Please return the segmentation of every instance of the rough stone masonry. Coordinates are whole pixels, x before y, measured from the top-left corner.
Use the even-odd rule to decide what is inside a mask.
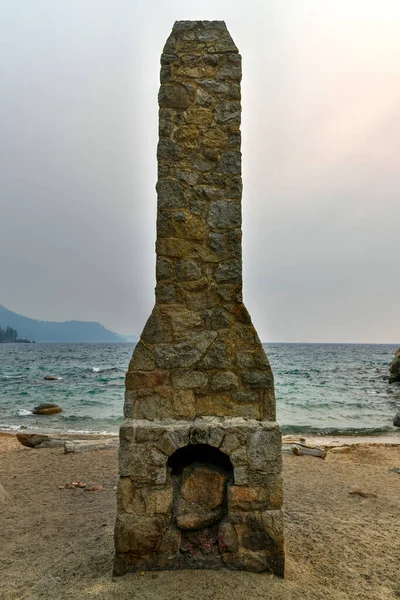
[[[270,365],[242,300],[241,211],[241,57],[223,21],[182,21],[176,22],[161,57],[161,85],[159,93],[158,196],[156,259],[156,302],[135,349],[126,377],[125,420],[120,429],[118,508],[115,535],[115,575],[135,570],[185,568],[224,568],[267,571],[283,576],[284,566],[280,429],[275,421],[275,403],[273,377]]]

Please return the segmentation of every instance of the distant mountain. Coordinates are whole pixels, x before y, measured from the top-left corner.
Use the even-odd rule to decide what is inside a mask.
[[[17,330],[18,337],[38,342],[124,342],[125,338],[107,329],[98,322],[75,321],[57,322],[36,320],[23,316],[11,311],[0,305],[0,327],[4,328],[8,326]]]

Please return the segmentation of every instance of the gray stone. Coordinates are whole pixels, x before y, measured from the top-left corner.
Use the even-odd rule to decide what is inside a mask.
[[[223,233],[214,232],[210,232],[208,236],[210,247],[213,251],[222,256],[223,255],[225,254],[225,238]]]
[[[393,421],[393,425],[397,427],[400,427],[400,411],[398,411],[395,416]]]
[[[232,317],[228,311],[221,307],[217,307],[217,308],[213,310],[211,317],[211,323],[213,329],[218,330],[230,327],[232,321]]]
[[[160,107],[180,109],[185,109],[189,107],[190,103],[190,96],[185,86],[176,84],[177,85],[162,85],[160,89],[159,96],[158,98]]]
[[[241,109],[240,102],[224,102],[217,105],[214,110],[214,114],[216,122],[220,124],[231,123],[240,123]]]
[[[211,390],[218,392],[221,391],[225,391],[237,389],[239,385],[238,378],[236,374],[232,372],[228,371],[223,371],[214,375],[211,380],[210,385]]]
[[[134,351],[131,361],[131,364],[135,366],[135,369],[143,371],[150,371],[154,370],[155,366],[154,357],[154,351],[146,346],[141,340],[136,345]]]
[[[273,386],[273,380],[272,371],[266,370],[267,371],[251,372],[243,373],[242,376],[245,386],[253,388],[267,388]]]
[[[182,184],[175,180],[169,179],[162,179],[157,182],[158,202],[160,208],[180,208],[186,206],[186,200]]]
[[[156,299],[159,304],[163,304],[174,303],[178,302],[178,299],[175,287],[174,285],[166,285],[158,284],[156,288]]]
[[[236,394],[235,399],[237,402],[246,403],[254,403],[258,401],[259,399],[259,392],[255,391],[238,391]]]
[[[185,341],[175,344],[161,344],[155,348],[155,355],[156,365],[162,368],[181,368],[190,367],[200,360],[217,336],[217,333],[213,331],[200,331],[202,332],[188,334]]]
[[[186,370],[181,372],[174,372],[172,375],[172,383],[175,389],[194,389],[201,388],[206,386],[208,382],[208,377],[201,371],[190,370]]]
[[[249,466],[253,470],[268,474],[275,474],[280,473],[282,464],[281,451],[281,437],[278,429],[273,429],[269,431],[256,431],[251,437],[248,449]]]
[[[158,238],[162,238],[167,237],[171,234],[171,215],[165,211],[159,210],[157,216],[157,234]]]
[[[262,347],[254,352],[248,351],[240,351],[236,353],[237,361],[239,366],[244,369],[253,369],[270,370],[270,367],[268,359]]]
[[[201,278],[201,269],[196,261],[190,260],[182,260],[177,262],[176,271],[178,280],[183,281],[189,280],[190,281],[197,280]]]
[[[197,182],[199,178],[198,174],[191,171],[177,171],[176,174],[176,178],[183,181],[192,186],[196,185]]]
[[[241,226],[241,207],[240,202],[219,200],[211,203],[210,206],[208,216],[208,221],[209,225],[217,229],[233,229]]]
[[[166,280],[170,280],[174,278],[174,265],[172,261],[168,259],[161,257],[157,257],[156,266],[156,273],[157,281]]]
[[[180,159],[182,155],[182,151],[180,147],[173,141],[169,139],[160,138],[157,149],[157,156],[159,160],[166,158],[173,157],[174,161]]]
[[[224,173],[237,174],[241,174],[241,155],[240,151],[232,151],[224,154],[221,158],[219,162],[218,167],[219,171]]]
[[[219,265],[216,272],[215,279],[218,283],[240,283],[242,275],[242,266],[241,261],[233,260],[223,262]]]

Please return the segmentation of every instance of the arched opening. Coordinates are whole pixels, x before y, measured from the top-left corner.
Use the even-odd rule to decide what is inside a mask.
[[[177,450],[170,456],[167,463],[171,470],[171,474],[176,476],[183,469],[193,463],[203,463],[213,465],[223,470],[233,478],[233,466],[228,455],[224,453],[220,450],[212,446],[205,444],[190,444]]]
[[[205,444],[190,444],[177,450],[168,460],[168,466],[171,470],[174,491],[173,518],[175,524],[181,531],[181,543],[180,550],[182,563],[190,567],[191,564],[208,566],[221,559],[218,538],[219,528],[227,513],[227,486],[233,483],[233,467],[229,456],[216,448]]]

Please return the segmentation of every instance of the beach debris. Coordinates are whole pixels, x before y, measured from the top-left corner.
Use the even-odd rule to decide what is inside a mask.
[[[83,452],[97,450],[102,450],[107,449],[118,446],[119,440],[112,438],[114,439],[96,440],[69,440],[65,441],[64,446],[64,453]]]
[[[283,439],[282,450],[283,453],[292,454],[299,456],[312,456],[324,459],[326,458],[326,451],[325,447],[308,445],[305,438],[292,438],[288,437]]]
[[[18,441],[23,445],[27,447],[34,448],[52,448],[64,446],[65,442],[65,439],[56,438],[52,438],[46,435],[39,434],[17,433],[16,436]]]
[[[357,495],[364,498],[376,498],[378,497],[377,494],[370,492],[366,492],[358,488],[353,488],[355,489],[348,491],[349,495]]]
[[[91,492],[100,491],[105,491],[105,488],[103,486],[99,485],[92,485],[94,486],[86,487],[85,491]]]
[[[87,484],[83,482],[79,481],[75,481],[77,482],[68,483],[62,484],[64,485],[58,485],[59,489],[70,489],[83,488],[87,488]]]
[[[390,471],[395,473],[400,474],[400,467],[396,466],[394,466],[394,467],[390,469]]]
[[[393,423],[394,426],[400,427],[400,411],[398,411],[394,418]]]
[[[292,451],[294,455],[301,456],[312,456],[324,459],[326,458],[326,452],[325,448],[321,447],[313,446],[308,446],[304,444],[299,444],[292,445]]]
[[[45,377],[44,375],[44,380],[49,381],[58,381],[62,379],[61,377],[50,375],[46,375]]]
[[[49,403],[45,402],[40,404],[33,409],[33,414],[37,414],[44,415],[54,414],[62,412],[62,408],[58,405],[54,403]]]

